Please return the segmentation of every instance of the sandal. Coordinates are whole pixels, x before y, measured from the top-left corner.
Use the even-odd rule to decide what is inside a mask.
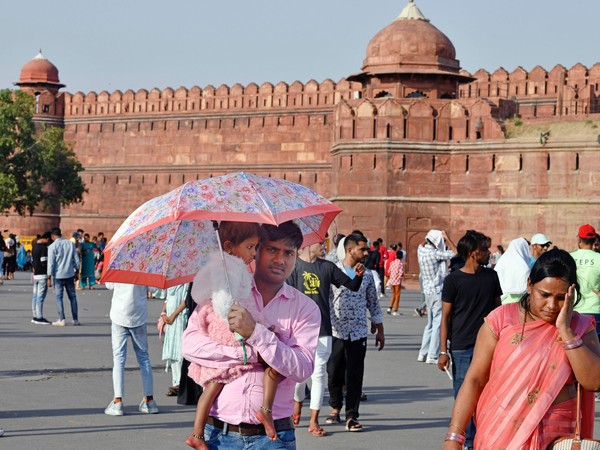
[[[300,414],[292,414],[292,416],[291,416],[294,426],[298,426],[300,421]]]
[[[361,432],[363,428],[361,424],[355,419],[351,418],[347,420],[345,429],[352,432]]]
[[[322,427],[317,426],[317,427],[310,429],[309,427],[308,432],[311,433],[313,436],[318,437],[322,437],[326,436],[327,433],[326,432]]]
[[[333,412],[332,412],[327,416],[326,421],[326,423],[330,424],[334,424],[342,422],[341,421],[339,413]]]
[[[178,386],[171,386],[165,394],[167,396],[171,397],[178,396],[179,388]]]

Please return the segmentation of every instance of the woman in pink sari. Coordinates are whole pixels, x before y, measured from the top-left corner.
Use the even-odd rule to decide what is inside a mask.
[[[474,444],[475,450],[499,450],[546,449],[558,438],[575,434],[577,381],[582,385],[582,437],[593,437],[594,399],[591,391],[600,390],[600,348],[593,318],[573,312],[577,288],[576,265],[570,255],[562,250],[553,250],[543,254],[531,270],[527,292],[519,302],[500,306],[488,316],[479,332],[472,362],[454,406],[450,427],[442,450],[462,449],[465,428],[474,412],[477,431]]]

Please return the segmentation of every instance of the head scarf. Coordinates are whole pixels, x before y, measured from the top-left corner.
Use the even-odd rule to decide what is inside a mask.
[[[339,260],[339,261],[343,262],[346,254],[345,249],[345,244],[346,236],[339,241],[337,248],[337,256]]]
[[[502,290],[504,294],[524,294],[527,289],[527,282],[530,271],[530,267],[529,263],[530,257],[529,245],[525,239],[521,237],[511,241],[506,251],[500,258],[494,268],[498,275]]]

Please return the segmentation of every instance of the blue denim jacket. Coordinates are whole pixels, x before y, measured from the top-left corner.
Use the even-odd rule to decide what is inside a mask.
[[[48,248],[48,256],[47,275],[60,279],[70,278],[75,276],[75,271],[79,269],[80,261],[76,249],[75,244],[69,240],[61,237],[52,243]]]

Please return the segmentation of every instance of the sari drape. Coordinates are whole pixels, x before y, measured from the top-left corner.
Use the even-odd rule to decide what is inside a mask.
[[[565,417],[568,412],[560,405],[551,405],[566,382],[574,383],[572,371],[555,326],[542,320],[520,324],[518,317],[519,304],[513,303],[497,308],[484,320],[498,338],[492,361],[489,380],[480,397],[475,416],[476,432],[475,445],[476,450],[500,450],[543,449],[557,437],[564,436],[565,420],[569,423],[567,427],[574,431],[575,408],[571,408],[571,418]],[[574,313],[570,327],[582,337],[593,323],[593,318]],[[590,438],[593,433],[593,401],[585,401],[582,435]]]

